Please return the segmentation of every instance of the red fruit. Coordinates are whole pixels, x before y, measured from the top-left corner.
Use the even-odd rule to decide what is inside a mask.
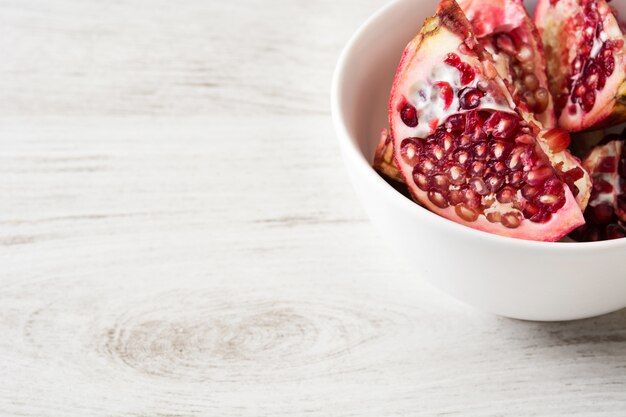
[[[626,97],[626,49],[624,41],[624,35],[612,10],[605,0],[561,0],[555,3],[551,0],[539,0],[535,13],[535,20],[545,46],[548,64],[548,73],[550,81],[550,89],[555,100],[558,125],[567,131],[578,131],[612,125],[626,121],[626,106],[622,102]]]
[[[523,102],[531,113],[547,128],[555,126],[556,122],[552,100],[548,90],[548,82],[546,74],[546,64],[543,46],[536,27],[528,15],[524,6],[522,0],[458,0],[458,4],[463,10],[473,27],[475,34],[479,41],[493,56],[498,73],[506,81],[515,99]]]
[[[626,149],[623,136],[615,140],[615,135],[606,136],[610,141],[605,140],[593,149],[582,164],[592,175],[594,185],[589,204],[584,214],[587,224],[583,229],[575,231],[571,237],[576,240],[585,241],[592,241],[612,239],[624,237],[626,233],[626,229],[623,227],[626,221],[626,195],[625,191],[626,179]]]
[[[391,128],[396,162],[414,200],[441,216],[476,229],[511,237],[533,240],[555,241],[584,223],[582,214],[571,191],[559,177],[537,139],[538,128],[533,118],[515,108],[511,94],[498,74],[491,71],[492,56],[473,38],[471,25],[454,0],[442,0],[436,16],[427,20],[420,33],[407,45],[394,80],[389,107],[389,123]],[[454,93],[453,103],[448,108],[435,91],[438,82],[447,82]],[[407,146],[407,140],[420,142],[420,152],[412,153],[415,157],[402,157],[402,148]],[[414,108],[418,123],[413,127],[401,113],[408,103]],[[529,181],[536,190],[524,197],[520,191]],[[461,104],[465,96],[470,106]],[[514,164],[510,162],[511,155],[516,155]]]

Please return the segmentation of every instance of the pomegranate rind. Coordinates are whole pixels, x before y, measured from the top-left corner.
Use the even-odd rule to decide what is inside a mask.
[[[552,166],[556,167],[557,175],[563,180],[566,172],[578,168],[582,170],[582,178],[575,181],[573,185],[578,189],[578,193],[576,194],[575,198],[581,210],[584,211],[588,204],[592,187],[592,181],[588,170],[583,165],[579,159],[573,155],[570,151],[566,149],[556,152],[551,148],[545,136],[550,133],[552,129],[541,130],[537,138],[540,146],[551,162]],[[564,135],[568,133],[563,131]]]
[[[395,162],[394,155],[394,150],[393,143],[387,129],[382,129],[375,154],[373,165],[374,169],[382,175],[390,179],[404,184],[404,178]]]
[[[567,101],[562,108],[556,108],[559,126],[571,132],[575,132],[612,126],[626,121],[626,44],[614,52],[615,68],[613,72],[606,80],[605,87],[596,92],[595,103],[588,112],[583,111],[580,104],[572,102],[572,92],[568,90],[568,80],[571,76],[571,67],[579,52],[579,43],[582,37],[582,28],[579,21],[585,3],[596,3],[600,18],[607,40],[624,41],[625,37],[612,10],[605,0],[560,0],[553,4],[552,0],[539,0],[535,13],[535,22],[544,44],[546,53],[550,86],[553,97],[567,95]],[[594,43],[591,53],[593,59],[598,53],[600,48]],[[582,69],[587,65],[584,61]]]
[[[408,102],[413,109],[413,113],[419,113],[419,106],[415,97],[423,81],[431,78],[431,84],[437,80],[436,74],[440,74],[438,67],[450,53],[458,53],[459,49],[466,50],[462,60],[476,71],[476,77],[468,86],[474,86],[481,82],[489,84],[489,100],[482,100],[481,110],[493,111],[516,114],[514,102],[503,80],[495,72],[489,77],[485,76],[492,61],[489,55],[479,45],[472,32],[470,24],[454,0],[443,0],[440,4],[437,15],[427,20],[419,34],[408,44],[402,56],[393,84],[389,107],[389,123],[393,140],[395,160],[414,200],[431,211],[448,219],[472,228],[508,237],[540,241],[557,241],[584,223],[582,213],[572,193],[565,184],[561,184],[564,198],[563,206],[546,221],[539,224],[522,218],[517,226],[510,228],[501,223],[491,223],[483,214],[477,215],[474,221],[468,221],[460,217],[453,206],[442,208],[434,204],[428,197],[428,193],[418,187],[412,175],[413,167],[401,160],[401,142],[407,138],[424,138],[432,134],[451,114],[462,113],[456,101],[452,107],[454,111],[446,113],[446,105],[436,99],[428,102],[423,114],[429,116],[422,119],[415,119],[412,113],[408,125],[402,114]],[[458,77],[455,87],[462,83]],[[440,107],[433,111],[432,106]],[[531,125],[533,120],[526,120]],[[437,97],[431,94],[427,97]],[[468,83],[461,84],[467,87]]]
[[[522,0],[457,0],[472,26],[479,41],[483,38],[500,33],[510,33],[517,29],[527,43],[533,50],[534,65],[535,69],[534,73],[539,82],[539,87],[549,89],[547,74],[547,69],[543,44],[538,30],[524,7]],[[547,108],[541,114],[534,113],[535,118],[541,123],[544,128],[551,128],[556,126],[556,119],[553,100],[550,95]],[[508,62],[500,62],[506,60],[501,57],[494,55],[499,75],[510,83],[510,88],[513,88],[513,79],[508,66]]]

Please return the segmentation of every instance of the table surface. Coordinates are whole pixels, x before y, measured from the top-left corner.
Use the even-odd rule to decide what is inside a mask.
[[[465,416],[626,416],[626,310],[595,319],[566,323],[521,322],[480,313],[445,296],[419,280],[419,265],[406,266],[382,243],[355,198],[340,159],[329,114],[329,88],[333,66],[343,44],[362,21],[383,4],[382,0],[255,1],[77,0],[9,0],[0,3],[0,325],[0,416]]]

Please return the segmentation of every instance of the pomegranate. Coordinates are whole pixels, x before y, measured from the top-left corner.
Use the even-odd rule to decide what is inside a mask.
[[[556,241],[584,222],[582,213],[571,191],[561,179],[537,140],[540,129],[534,118],[516,110],[516,105],[504,81],[497,73],[493,59],[472,34],[470,23],[454,0],[442,0],[436,15],[426,21],[421,31],[406,47],[394,79],[389,106],[389,119],[396,163],[401,172],[414,200],[441,216],[476,229],[522,239]]]
[[[593,149],[583,163],[593,177],[593,189],[589,204],[584,214],[587,224],[576,230],[570,235],[573,239],[581,241],[592,241],[605,240],[626,237],[626,148],[623,143],[626,135],[609,135],[597,146]]]
[[[539,0],[535,13],[535,20],[545,47],[551,91],[555,101],[555,107],[560,127],[573,132],[617,124],[626,120],[626,81],[626,52],[623,33],[613,11],[605,0]]]
[[[525,104],[546,129],[556,125],[552,100],[548,87],[545,58],[542,43],[535,25],[529,17],[521,0],[457,0],[469,20],[479,41],[491,54],[494,58],[499,75],[508,82],[509,87],[516,100]]]

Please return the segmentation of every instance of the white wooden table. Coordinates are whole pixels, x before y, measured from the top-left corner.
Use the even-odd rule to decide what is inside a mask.
[[[340,160],[329,116],[328,92],[335,59],[351,33],[383,0],[302,1],[274,0],[192,1],[138,0],[6,0],[0,4],[0,416],[187,416],[626,416],[626,311],[581,322],[544,324],[514,321],[479,313],[416,281],[420,265],[405,266],[379,239],[356,200]]]

